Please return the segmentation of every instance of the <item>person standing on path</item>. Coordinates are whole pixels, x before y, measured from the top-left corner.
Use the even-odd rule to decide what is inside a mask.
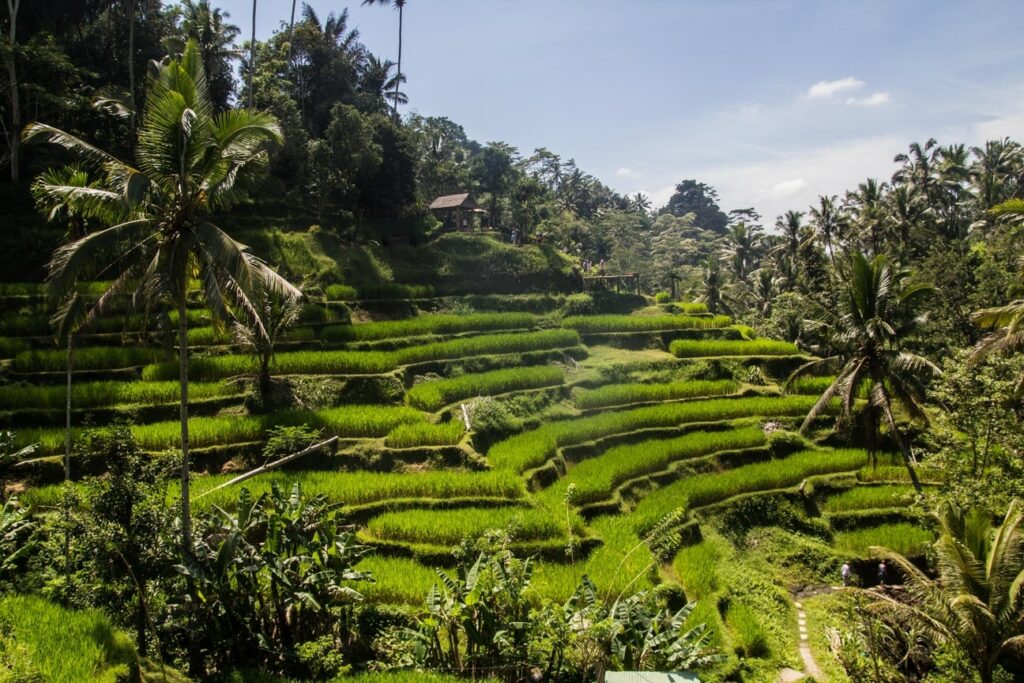
[[[887,582],[887,578],[888,569],[885,560],[882,560],[878,567],[878,577],[879,585],[884,587]]]
[[[845,561],[841,568],[841,574],[843,586],[846,587],[850,586],[852,571],[850,566],[849,561]]]

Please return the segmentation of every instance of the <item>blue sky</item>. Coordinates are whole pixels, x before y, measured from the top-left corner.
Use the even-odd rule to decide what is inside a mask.
[[[527,155],[541,145],[569,158],[622,193],[649,193],[656,206],[665,203],[677,181],[692,177],[717,187],[724,209],[755,206],[769,223],[786,208],[804,209],[822,193],[841,193],[869,175],[886,178],[893,172],[892,157],[914,139],[975,144],[994,137],[1024,138],[1024,41],[1020,40],[1024,1],[825,0],[407,0],[402,60],[410,111],[452,118],[478,141],[504,140]],[[357,2],[349,4],[350,22],[373,53],[394,59],[397,51],[397,12],[382,6],[363,7]],[[291,0],[258,0],[257,36],[265,37],[289,16]],[[252,5],[248,0],[213,0],[249,37]],[[346,4],[311,0],[322,19]]]

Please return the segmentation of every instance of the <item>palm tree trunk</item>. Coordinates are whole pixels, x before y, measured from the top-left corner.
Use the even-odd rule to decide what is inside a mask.
[[[10,165],[11,181],[17,183],[20,179],[20,104],[16,65],[16,26],[20,0],[7,0],[10,18],[9,35],[9,46],[10,54],[7,60],[7,66],[9,86],[9,97],[11,114],[10,145],[11,154]]]
[[[292,62],[294,29],[295,12],[297,0],[292,1],[289,29],[289,43],[288,64],[290,69]]]
[[[71,424],[72,418],[72,379],[73,357],[73,335],[69,334],[67,348],[66,399],[66,421],[64,467],[65,490],[70,480],[70,469],[72,438]],[[63,502],[65,527],[64,532],[64,569],[65,587],[69,586],[70,574],[70,512],[69,501],[65,498]]]
[[[892,432],[894,438],[899,446],[912,483],[917,493],[922,493],[922,487],[914,467],[913,457],[911,453],[908,445],[903,435],[896,425],[890,406],[887,399],[884,409],[886,419]]]
[[[135,54],[134,43],[134,33],[135,25],[134,8],[135,0],[127,0],[128,14],[128,63],[129,85],[129,100],[132,106],[132,114],[130,118],[130,125],[133,133],[135,128],[135,79],[134,58]]]
[[[188,361],[186,296],[184,287],[179,295],[178,309],[179,357],[180,406],[181,447],[182,454],[181,475],[181,495],[182,541],[183,558],[187,559],[192,553],[192,533],[190,501],[190,468],[189,445],[188,410]]]
[[[399,96],[399,88],[401,81],[402,42],[404,1],[398,2],[399,16],[398,55],[396,69],[397,69],[395,86],[394,101],[394,116],[397,120],[399,117],[397,109]]]
[[[257,0],[253,0],[252,24],[250,48],[249,79],[248,108],[253,108],[253,94],[254,72],[255,49],[256,19]]]

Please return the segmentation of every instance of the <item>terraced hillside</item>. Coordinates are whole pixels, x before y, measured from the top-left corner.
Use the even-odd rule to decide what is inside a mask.
[[[254,364],[200,309],[189,309],[195,507],[231,506],[236,487],[218,488],[236,474],[264,462],[264,444],[278,428],[306,426],[321,436],[340,437],[334,452],[311,454],[288,467],[246,481],[253,492],[294,481],[341,504],[375,553],[362,563],[377,579],[364,590],[369,599],[396,604],[420,604],[440,569],[455,564],[454,552],[497,528],[518,552],[539,557],[533,585],[544,595],[564,601],[587,574],[608,599],[657,584],[681,586],[730,658],[718,668],[721,676],[743,669],[747,680],[774,680],[780,666],[800,668],[796,617],[789,591],[835,581],[844,558],[865,558],[869,545],[886,544],[914,555],[931,536],[909,509],[905,471],[888,456],[801,439],[794,432],[828,379],[811,377],[784,394],[781,381],[806,358],[791,344],[757,337],[755,332],[697,304],[652,305],[636,296],[610,296],[622,313],[595,313],[587,295],[426,296],[429,292],[393,285],[372,299],[357,288],[336,286],[305,307],[301,322],[289,331],[274,360],[279,409],[260,411],[251,387]],[[140,333],[141,319],[125,316],[107,318],[80,339],[73,357],[71,402],[76,436],[87,425],[127,420],[140,446],[160,456],[178,444],[176,365],[157,331]],[[36,286],[6,285],[0,292],[5,385],[0,393],[0,420],[24,445],[39,443],[37,454],[16,469],[23,500],[42,509],[57,503],[63,468],[66,353],[51,344],[45,302]],[[869,562],[857,565],[869,577]],[[85,466],[73,461],[76,477]]]

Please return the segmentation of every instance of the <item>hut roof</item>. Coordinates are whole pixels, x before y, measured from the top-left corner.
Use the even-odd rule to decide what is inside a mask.
[[[429,206],[430,210],[459,208],[474,209],[478,206],[469,193],[461,193],[450,195],[437,197]]]
[[[606,683],[700,683],[699,677],[687,672],[673,672],[669,673],[649,672],[607,672],[605,679]]]

